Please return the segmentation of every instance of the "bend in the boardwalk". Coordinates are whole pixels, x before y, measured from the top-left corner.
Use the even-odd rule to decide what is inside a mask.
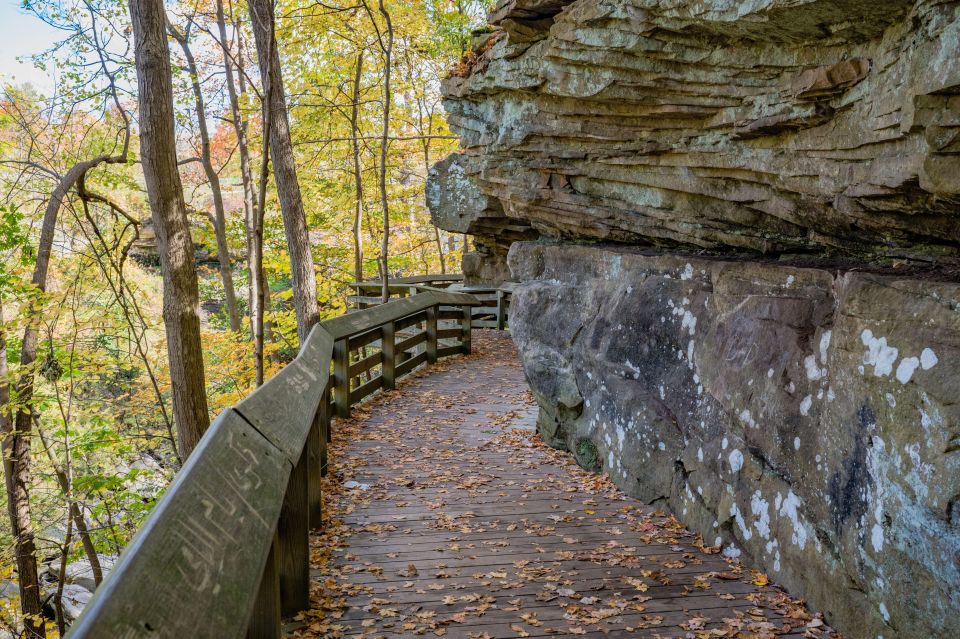
[[[329,526],[313,538],[313,609],[302,614],[290,631],[296,637],[445,637],[471,639],[550,636],[721,637],[826,637],[829,631],[818,618],[765,581],[765,577],[729,561],[703,545],[672,518],[625,496],[605,479],[577,468],[566,454],[545,448],[534,434],[535,409],[509,336],[485,331],[474,341],[474,355],[449,360],[423,372],[394,391],[381,395],[338,426],[325,488]]]

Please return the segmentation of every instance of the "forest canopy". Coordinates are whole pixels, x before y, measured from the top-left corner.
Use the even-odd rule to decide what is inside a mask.
[[[64,573],[84,569],[92,591],[152,507],[210,420],[293,359],[311,322],[343,313],[350,281],[457,270],[466,239],[435,228],[424,205],[424,186],[430,165],[458,146],[443,117],[439,81],[469,50],[472,31],[485,23],[486,0],[237,1],[23,0],[22,12],[56,30],[58,40],[46,50],[17,52],[50,77],[51,90],[0,79],[0,404],[7,516],[0,525],[0,630],[37,636],[62,634],[79,612]],[[171,94],[173,182],[163,180],[164,83],[150,71],[157,60],[150,38],[150,7],[160,8]],[[194,376],[204,403],[193,402],[196,433],[186,433],[182,376]],[[197,319],[194,337],[188,321],[170,318],[178,302]],[[158,206],[169,212],[182,207],[186,226],[179,229]]]

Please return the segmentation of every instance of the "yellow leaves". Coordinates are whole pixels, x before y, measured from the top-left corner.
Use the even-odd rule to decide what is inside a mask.
[[[511,624],[510,627],[511,630],[517,633],[517,636],[522,637],[529,637],[530,633],[525,630],[521,625],[517,624]]]
[[[539,621],[536,616],[536,613],[525,613],[520,615],[520,618],[529,625],[536,627],[542,626],[542,622]]]
[[[701,630],[705,629],[705,625],[710,621],[709,618],[698,616],[696,616],[678,625],[685,630]]]
[[[755,571],[751,571],[753,578],[752,583],[757,586],[765,586],[769,584],[769,580],[766,574]]]

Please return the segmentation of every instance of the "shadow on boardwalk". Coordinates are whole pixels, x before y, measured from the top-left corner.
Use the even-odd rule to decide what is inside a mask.
[[[445,361],[356,410],[353,419],[338,423],[325,487],[328,528],[313,538],[312,609],[302,614],[290,630],[294,637],[443,637],[473,639],[552,636],[629,637],[830,637],[821,619],[766,582],[766,577],[721,557],[669,516],[625,496],[606,479],[577,468],[568,455],[544,447],[534,429],[536,411],[509,336],[484,331],[475,337],[473,356]]]

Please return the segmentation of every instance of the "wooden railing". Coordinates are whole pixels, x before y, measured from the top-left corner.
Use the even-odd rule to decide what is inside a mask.
[[[428,291],[453,290],[471,294],[482,303],[472,309],[473,318],[472,322],[473,328],[495,328],[503,331],[507,325],[513,284],[509,282],[499,286],[462,286],[463,275],[426,275],[422,276],[395,278],[389,281],[388,288],[392,297],[407,297]],[[382,300],[382,282],[377,280],[350,283],[357,293],[347,297],[348,309],[359,310],[371,308],[381,304]]]
[[[240,403],[220,414],[195,449],[68,635],[72,639],[197,638],[280,638],[281,618],[309,608],[309,530],[322,524],[321,475],[325,472],[332,414],[348,417],[352,405],[379,389],[393,389],[396,380],[422,364],[471,349],[471,308],[479,303],[472,295],[436,290],[325,321],[313,329],[295,360]]]

